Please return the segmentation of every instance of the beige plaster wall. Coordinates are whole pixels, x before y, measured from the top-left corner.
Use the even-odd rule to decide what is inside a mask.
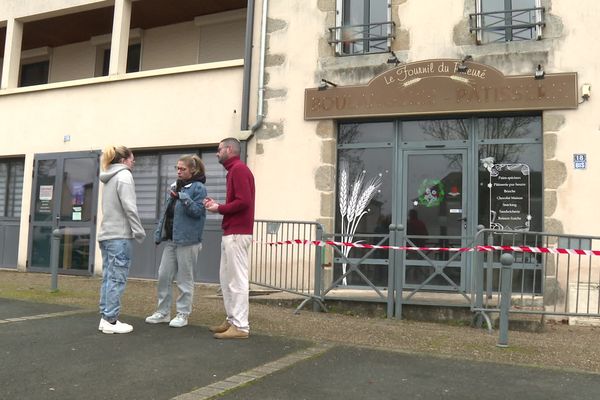
[[[119,79],[103,77],[86,80],[88,84],[66,87],[50,85],[50,90],[17,89],[5,95],[0,95],[0,119],[3,123],[3,132],[30,140],[4,142],[0,151],[0,155],[46,152],[73,151],[101,148],[105,144],[120,142],[130,147],[146,147],[208,143],[217,143],[222,136],[239,133],[239,111],[241,104],[239,92],[242,82],[242,60],[221,64],[231,67],[151,76],[144,76],[144,73],[130,74],[125,78]],[[63,143],[64,134],[71,134],[71,142]],[[33,112],[36,118],[31,118]]]
[[[50,65],[49,82],[58,82],[77,79],[83,79],[93,77],[94,73],[96,58],[96,47],[91,45],[90,42],[82,42],[54,48],[50,60]]]
[[[245,34],[245,19],[239,20],[203,26],[199,27],[199,50],[198,59],[200,63],[209,62],[221,61],[233,58],[244,58]]]
[[[198,56],[199,29],[192,21],[181,23],[145,30],[143,34],[142,51],[142,70],[149,70],[177,66],[189,65],[197,63]],[[231,59],[241,57],[231,57]]]
[[[249,163],[257,179],[257,218],[316,221],[320,216],[320,191],[315,188],[315,175],[321,165],[321,142],[315,133],[316,122],[303,121],[304,88],[316,86],[317,76],[318,42],[325,25],[325,15],[317,9],[315,0],[298,2],[283,2],[271,1],[269,5],[269,25],[266,96],[266,126],[258,130],[250,146]]]
[[[600,186],[596,183],[600,174],[600,116],[598,104],[598,89],[600,85],[600,64],[597,51],[592,50],[598,48],[597,39],[600,35],[600,3],[593,0],[582,0],[577,3],[577,7],[567,0],[552,0],[552,13],[560,16],[563,24],[564,34],[552,51],[550,71],[554,72],[565,71],[574,71],[578,73],[579,86],[588,82],[596,90],[587,102],[580,104],[577,110],[549,113],[564,118],[564,122],[557,130],[557,142],[554,160],[563,164],[566,177],[557,188],[557,207],[552,217],[561,223],[565,233],[577,234],[600,235],[595,209],[596,201],[600,196]],[[574,170],[573,157],[577,152],[587,154],[588,164],[586,170]]]

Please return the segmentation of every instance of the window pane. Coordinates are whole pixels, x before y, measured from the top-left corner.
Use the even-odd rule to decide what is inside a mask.
[[[341,144],[364,143],[377,143],[381,142],[386,143],[392,143],[394,140],[394,124],[391,122],[378,122],[376,123],[362,123],[340,124],[338,143]]]
[[[339,239],[347,241],[356,241],[363,240],[368,243],[379,243],[389,232],[389,226],[392,220],[392,201],[393,179],[392,168],[394,149],[390,148],[380,148],[376,149],[350,149],[340,150],[338,154],[338,167],[336,212],[335,219],[336,223],[335,232],[345,236]],[[385,261],[388,257],[388,250],[376,250],[369,255],[367,260],[361,263],[359,270],[374,284],[380,286],[387,286],[388,269]],[[338,258],[334,265],[334,280],[344,273],[347,267],[342,260]],[[354,285],[367,285],[356,273],[351,273],[343,284]],[[351,249],[347,254],[349,258],[357,259],[363,256],[368,250],[359,249]],[[381,234],[381,237],[365,237],[359,234]],[[374,188],[374,195],[371,199],[364,194]],[[382,244],[386,246],[390,242],[386,239]],[[355,193],[354,187],[359,188]]]
[[[341,232],[342,213],[345,217],[344,227],[348,228],[348,218],[366,212],[362,218],[354,218],[354,222],[360,220],[355,232],[368,233],[387,233],[392,214],[392,196],[393,184],[391,172],[392,168],[393,148],[384,148],[382,149],[347,149],[339,151],[338,176],[336,214],[336,232]],[[352,201],[352,191],[356,184],[362,180],[362,186],[359,185],[358,200],[375,177],[381,182],[373,197],[369,202]],[[347,174],[344,180],[341,174],[344,165],[347,165]]]
[[[0,217],[8,216],[6,211],[7,205],[7,200],[8,178],[8,163],[4,162],[0,162]]]
[[[428,141],[451,140],[468,140],[470,128],[471,125],[469,120],[457,119],[446,119],[443,120],[409,121],[402,122],[402,141]]]
[[[61,191],[61,206],[60,215],[61,221],[90,221],[92,214],[91,210],[94,202],[92,199],[94,182],[96,178],[96,160],[89,158],[74,158],[64,160],[63,181]]]
[[[487,13],[494,13],[482,16],[482,24],[486,29],[483,33],[483,40],[485,43],[507,41],[531,40],[534,36],[535,27],[527,26],[536,22],[534,11],[511,11],[535,8],[535,0],[514,0],[510,1],[502,0],[481,0],[482,4],[482,12]]]
[[[490,224],[490,209],[493,205],[490,201],[490,189],[488,185],[490,181],[490,172],[485,164],[525,164],[528,168],[528,176],[522,179],[508,182],[521,182],[528,186],[510,188],[497,194],[507,197],[506,205],[507,213],[513,213],[517,216],[528,209],[531,216],[529,231],[543,231],[543,210],[542,206],[543,186],[542,174],[543,170],[542,146],[538,144],[490,144],[479,146],[479,155],[477,159],[481,160],[479,167],[479,180],[478,184],[479,196],[479,223],[487,228]],[[519,171],[507,171],[513,175]],[[496,197],[493,201],[500,200]]]
[[[24,165],[24,161],[15,161],[11,163],[9,183],[9,187],[7,207],[7,212],[6,216],[18,218],[21,214],[21,210],[23,189]]]
[[[55,199],[59,194],[59,192],[55,185],[57,169],[57,160],[42,160],[38,162],[37,171],[37,176],[35,192],[34,221],[51,221],[53,212]]]
[[[541,118],[538,116],[525,116],[522,117],[488,118],[480,118],[478,124],[478,137],[481,139],[512,139],[535,138],[541,138]]]
[[[138,72],[140,69],[141,44],[132,44],[128,46],[128,49],[126,65],[126,73],[134,72]],[[110,55],[111,47],[103,50],[102,55],[102,76],[108,76],[109,70],[110,59]]]
[[[135,183],[138,212],[141,220],[146,220],[155,221],[157,216],[156,213],[157,198],[158,194],[156,188],[158,176],[158,155],[136,155],[135,159],[136,163],[133,173]]]
[[[364,4],[365,0],[344,0],[343,19],[344,25],[360,25],[366,23],[364,14],[365,6]]]
[[[162,216],[165,211],[166,205],[165,201],[167,193],[171,186],[177,179],[177,172],[176,168],[178,159],[185,154],[189,154],[189,152],[184,152],[186,153],[164,154],[160,155],[160,181],[158,194],[160,203],[160,210],[159,215]]]
[[[164,212],[166,206],[165,202],[168,189],[177,179],[176,165],[180,157],[186,154],[193,154],[198,152],[192,150],[184,151],[180,153],[144,154],[136,154],[136,165],[133,173],[135,182],[138,208],[140,218],[146,222],[155,222]],[[205,165],[207,183],[205,185],[209,196],[213,198],[218,202],[225,202],[225,195],[226,187],[225,182],[226,170],[218,162],[215,155],[216,150],[202,151],[200,155]],[[207,213],[207,219],[219,220],[223,217],[218,214]]]
[[[371,0],[369,8],[370,18],[370,23],[387,22],[388,20],[388,15],[387,11],[388,9],[387,4],[388,0]]]
[[[210,151],[204,151],[201,153],[201,157],[205,165],[207,182],[206,183],[207,195],[219,203],[224,203],[226,199],[226,171],[218,161],[215,154],[215,149]],[[217,213],[207,213],[207,220],[221,220],[222,216]]]
[[[49,61],[42,61],[42,62],[27,64],[23,65],[21,69],[21,87],[43,84],[48,83],[49,65]]]

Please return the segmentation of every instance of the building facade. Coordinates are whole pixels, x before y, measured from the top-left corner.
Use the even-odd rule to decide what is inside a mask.
[[[0,97],[1,134],[0,178],[4,215],[0,214],[2,267],[44,271],[51,261],[50,234],[58,222],[70,230],[71,242],[62,242],[57,256],[64,270],[98,271],[99,257],[94,241],[100,193],[97,178],[97,152],[106,144],[121,143],[136,150],[138,199],[148,231],[160,211],[160,198],[174,171],[169,169],[180,153],[198,151],[209,167],[209,194],[223,195],[223,172],[212,156],[220,138],[233,135],[246,143],[246,158],[257,179],[257,219],[319,221],[328,233],[385,234],[390,224],[401,225],[423,245],[462,246],[477,233],[478,226],[594,235],[597,227],[587,204],[599,192],[593,183],[600,122],[590,87],[600,75],[600,64],[593,52],[600,7],[595,1],[537,0],[273,0],[204,2],[196,1],[137,0],[97,1],[60,0],[24,3],[14,0],[0,4],[0,43],[4,43]],[[215,218],[208,229],[200,280],[215,280],[218,251],[219,228]],[[406,282],[417,285],[426,281],[439,261],[417,257],[407,264]],[[137,258],[153,268],[134,267],[134,275],[154,277],[157,259],[154,243],[144,243]],[[447,276],[459,287],[469,286],[466,262],[460,257],[444,267]],[[385,287],[388,277],[385,261],[360,266],[372,282]],[[330,258],[326,263],[334,280],[345,268]],[[426,285],[435,290],[448,288],[448,280],[433,278]]]

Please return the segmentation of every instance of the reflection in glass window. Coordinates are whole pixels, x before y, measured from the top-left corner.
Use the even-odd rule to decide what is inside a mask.
[[[521,116],[517,117],[487,118],[478,119],[478,135],[480,139],[508,139],[541,138],[541,118],[538,116]]]
[[[392,173],[393,148],[378,148],[376,149],[352,149],[340,150],[338,165],[346,164],[348,168],[348,174],[343,180],[340,175],[341,171],[338,167],[338,176],[336,226],[336,232],[341,232],[341,219],[342,210],[341,206],[345,205],[344,210],[345,220],[344,224],[348,225],[348,208],[352,210],[352,215],[356,215],[356,212],[364,214],[357,225],[356,232],[367,233],[387,233],[392,215],[392,192],[393,186]],[[352,201],[352,191],[362,182],[361,190],[356,193],[359,200],[373,178],[382,180],[374,196],[368,204],[362,204],[358,201]]]
[[[369,143],[393,143],[395,134],[393,122],[376,122],[374,123],[350,123],[340,124],[339,129],[338,144]]]
[[[35,206],[34,217],[35,221],[51,221],[54,207],[55,199],[59,194],[58,190],[55,186],[57,170],[57,160],[53,159],[51,160],[40,160],[37,164],[37,176],[35,192]]]
[[[0,160],[0,217],[16,218],[20,217],[21,209],[23,186],[24,164],[24,160]]]
[[[409,121],[402,122],[402,141],[427,141],[450,140],[468,140],[471,125],[470,120],[464,119],[443,119],[441,120]]]

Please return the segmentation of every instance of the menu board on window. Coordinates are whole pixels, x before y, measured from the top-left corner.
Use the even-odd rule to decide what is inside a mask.
[[[526,164],[519,163],[517,164],[491,164],[486,166],[490,174],[490,180],[488,185],[490,192],[490,228],[502,230],[529,230],[532,217],[530,213],[530,167]]]

